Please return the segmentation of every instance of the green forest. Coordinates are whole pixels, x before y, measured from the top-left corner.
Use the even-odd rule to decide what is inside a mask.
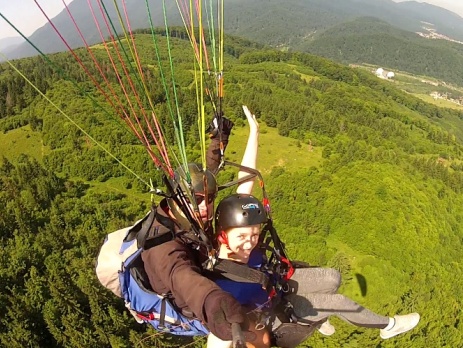
[[[462,45],[444,40],[431,40],[420,37],[416,33],[398,29],[373,17],[364,17],[341,24],[329,29],[321,34],[311,42],[305,42],[298,45],[295,49],[310,52],[345,64],[352,63],[359,64],[367,62],[373,64],[420,75],[431,76],[441,80],[461,86],[463,82],[462,76],[458,73],[463,67]]]
[[[421,314],[421,322],[413,331],[386,341],[380,339],[378,330],[357,328],[334,317],[331,321],[337,331],[332,337],[323,337],[317,331],[302,347],[463,347],[462,280],[461,254],[463,239],[463,111],[440,108],[401,91],[361,69],[353,69],[310,54],[271,50],[239,38],[226,37],[224,113],[235,122],[226,158],[239,162],[245,144],[248,128],[240,105],[245,104],[256,114],[261,125],[258,169],[263,173],[272,208],[275,225],[292,259],[339,269],[343,275],[342,292],[361,304],[381,314],[390,316],[416,311]],[[13,62],[54,104],[72,118],[73,123],[41,96],[5,62],[0,65],[0,204],[0,240],[0,347],[204,347],[204,338],[184,339],[159,333],[135,322],[120,300],[99,284],[94,272],[96,256],[106,234],[135,222],[149,210],[150,198],[147,187],[106,153],[72,123],[77,124],[142,178],[162,187],[161,176],[138,141],[111,110],[69,53],[48,55],[50,63],[37,56]],[[175,72],[190,161],[199,160],[200,152],[197,136],[196,101],[190,44],[181,32],[173,30],[171,48],[175,61]],[[148,88],[160,120],[167,122],[167,107],[150,35],[140,30],[136,37],[143,68],[150,82]],[[88,69],[95,69],[85,50],[77,50]],[[94,50],[103,67],[108,64],[96,46]],[[162,37],[159,41],[161,53],[167,46]],[[230,179],[235,173],[228,171],[220,179]],[[161,55],[162,64],[168,65],[168,57]],[[173,143],[173,131],[165,135]]]

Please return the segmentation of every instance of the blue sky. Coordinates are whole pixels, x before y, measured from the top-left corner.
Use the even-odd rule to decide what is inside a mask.
[[[0,12],[18,28],[24,35],[28,36],[46,23],[46,19],[41,12],[33,0],[0,0]],[[418,2],[425,2],[442,7],[446,8],[457,13],[463,17],[463,0],[418,0]],[[57,15],[64,7],[62,0],[36,0],[40,5],[51,18]],[[0,17],[0,39],[11,37],[20,35],[13,29]],[[72,0],[66,0],[67,5]],[[404,0],[392,0],[398,2],[406,0]],[[334,0],[338,2],[343,0]]]

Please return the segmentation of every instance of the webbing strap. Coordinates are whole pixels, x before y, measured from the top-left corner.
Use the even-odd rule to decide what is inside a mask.
[[[161,306],[159,322],[159,327],[160,329],[164,329],[165,328],[165,324],[166,308],[166,298],[163,298],[161,302]]]
[[[263,289],[267,289],[269,282],[269,278],[266,274],[261,271],[257,270],[251,268],[246,265],[237,263],[229,260],[223,259],[219,259],[215,265],[213,270],[218,273],[222,276],[233,281],[248,283],[256,283],[261,285]]]
[[[175,239],[175,226],[172,220],[162,215],[156,211],[149,214],[154,216],[151,219],[151,225],[145,224],[147,225],[147,229],[137,235],[137,240],[140,246],[145,250]],[[152,225],[155,220],[159,222],[163,226],[159,226],[152,230]],[[163,231],[160,232],[161,227]]]
[[[150,212],[140,221],[130,229],[127,235],[124,240],[124,242],[128,242],[134,240],[136,237],[137,241],[137,246],[139,247],[143,244],[140,244],[140,239],[146,238],[146,234],[149,232],[150,228],[153,223],[155,216],[156,207],[157,206],[153,205]]]

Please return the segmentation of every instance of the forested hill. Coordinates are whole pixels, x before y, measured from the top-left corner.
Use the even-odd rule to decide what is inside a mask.
[[[428,33],[423,27],[427,27],[454,40],[463,41],[463,19],[454,13],[432,5],[410,1],[397,3],[390,0],[354,0],[336,1],[314,0],[290,0],[286,1],[272,0],[226,0],[225,28],[227,33],[285,50],[309,52],[345,63],[365,63],[383,65],[390,69],[398,69],[421,75],[427,75],[453,83],[461,84],[462,46],[445,40],[427,40],[411,34],[418,31]],[[74,19],[88,42],[94,44],[102,40],[95,24],[91,22],[92,14],[86,0],[74,0],[69,6]],[[40,50],[46,53],[64,51],[66,47],[51,25],[47,23],[29,38]],[[68,12],[64,10],[52,20],[70,47],[80,47],[84,45],[69,17]],[[146,12],[146,5],[144,0],[133,0],[126,3],[132,29],[148,28],[150,24]],[[10,59],[36,55],[37,51],[26,42],[16,47],[5,50]],[[182,25],[175,1],[166,0],[166,12],[169,25]],[[152,20],[154,25],[163,26],[163,12],[152,7]],[[107,5],[107,10],[110,17],[116,16],[114,6]],[[377,23],[365,22],[361,17],[373,17]],[[115,31],[121,31],[117,20],[114,24]],[[91,0],[92,7],[97,9],[97,0]],[[100,19],[99,25],[104,27],[104,22]],[[392,26],[387,27],[384,22]]]
[[[440,40],[431,40],[423,38],[413,33],[398,29],[385,22],[380,21],[376,18],[366,17],[339,25],[326,31],[313,40],[302,45],[298,49],[329,58],[346,64],[353,63],[357,64],[368,63],[408,72],[419,75],[431,76],[450,83],[463,85],[463,45]]]
[[[255,112],[261,124],[259,168],[264,174],[276,225],[291,257],[317,265],[335,267],[343,273],[343,292],[362,304],[382,314],[391,315],[417,311],[423,318],[414,332],[383,342],[377,330],[355,328],[333,317],[336,334],[325,338],[316,333],[306,342],[312,347],[459,347],[463,346],[462,280],[461,254],[463,239],[463,139],[456,133],[438,126],[443,123],[450,129],[462,128],[462,113],[428,104],[361,70],[355,70],[309,54],[263,50],[244,40],[226,37],[225,112],[236,124],[227,153],[235,161],[240,159],[246,135],[241,107],[244,103]],[[148,210],[149,197],[142,198],[146,188],[78,130],[7,65],[1,64],[0,72],[0,154],[7,157],[0,165],[0,287],[0,345],[15,347],[180,347],[190,342],[157,334],[136,323],[119,300],[99,285],[94,273],[94,261],[105,234],[134,222]],[[58,107],[143,178],[153,177],[155,185],[161,183],[146,154],[127,130],[88,99],[88,94],[105,106],[104,102],[69,54],[56,54],[49,57],[63,71],[65,77],[39,58],[26,58],[15,63]],[[189,160],[199,159],[195,114],[196,108],[190,42],[172,38],[181,113],[184,117]],[[160,76],[151,57],[155,56],[150,35],[138,34],[136,39],[141,61],[150,82],[148,87],[160,119],[167,122],[166,99],[160,87]],[[85,64],[91,62],[84,51],[77,51]],[[197,340],[188,347],[202,347],[205,341]],[[95,47],[96,58],[104,64],[104,58]],[[166,133],[167,141],[172,142],[174,131]],[[166,42],[159,38],[160,50],[165,50]]]
[[[397,28],[411,32],[422,31],[424,22],[431,23],[435,30],[440,33],[458,40],[463,40],[463,19],[456,14],[444,9],[425,3],[410,1],[397,3],[390,0],[353,0],[335,1],[313,0],[289,0],[284,2],[276,0],[256,0],[252,1],[240,0],[229,0],[227,11],[227,28],[229,32],[256,41],[271,44],[276,46],[293,48],[335,26],[361,17],[370,16],[386,22]]]

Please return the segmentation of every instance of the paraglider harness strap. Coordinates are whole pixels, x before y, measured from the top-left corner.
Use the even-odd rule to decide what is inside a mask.
[[[253,269],[246,265],[237,263],[226,259],[219,259],[215,265],[214,264],[213,272],[217,273],[224,277],[233,281],[239,282],[250,283],[255,283],[260,284],[263,289],[268,290],[271,285],[269,277],[263,272],[259,270]]]
[[[158,319],[159,323],[158,328],[162,330],[162,329],[166,328],[166,305],[167,299],[168,298],[164,297],[161,302],[161,306],[159,314],[159,317],[157,318],[154,312],[136,312],[136,315],[140,318],[148,321]]]
[[[155,215],[154,221],[158,222],[168,230],[159,234],[159,226],[154,230],[150,228],[149,232],[144,234],[144,238],[139,245],[145,250],[175,239],[176,236],[175,231],[175,225],[173,221],[167,217],[160,215],[156,210]],[[139,237],[143,237],[140,234]]]
[[[124,241],[128,242],[135,239],[137,240],[137,247],[146,250],[156,246],[175,239],[176,237],[174,222],[169,218],[158,213],[155,205],[153,205],[149,214],[148,214],[136,225],[128,233]],[[155,228],[151,228],[156,220],[160,225]],[[161,226],[163,231],[159,231]]]
[[[294,273],[294,266],[292,262],[287,258],[285,251],[285,245],[280,239],[278,235],[276,230],[273,225],[273,221],[269,219],[266,224],[261,233],[260,241],[262,244],[262,248],[266,250],[271,252],[270,260],[268,260],[268,264],[273,264],[275,268],[273,271],[281,277],[281,281],[285,283],[291,278]],[[265,242],[263,241],[265,238],[268,232],[270,236],[267,237]],[[273,247],[270,246],[270,243],[273,243]]]

